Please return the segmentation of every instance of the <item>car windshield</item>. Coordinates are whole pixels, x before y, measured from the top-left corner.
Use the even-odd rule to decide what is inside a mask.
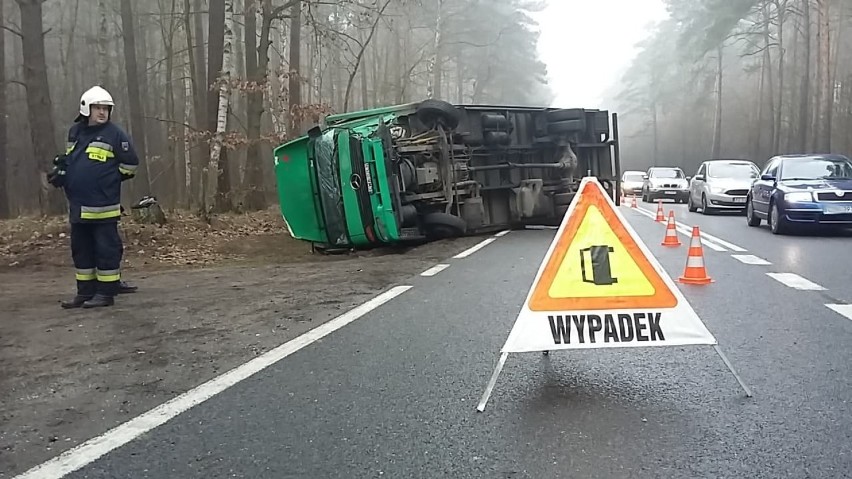
[[[643,174],[639,173],[628,173],[630,174],[625,174],[624,177],[623,181],[628,182],[642,182],[643,180]]]
[[[658,169],[651,171],[650,177],[657,178],[684,178],[684,175],[682,171],[677,169]]]
[[[716,163],[708,165],[707,176],[714,178],[725,178],[748,179],[753,179],[758,177],[758,171],[752,165],[741,163]]]
[[[811,158],[813,159],[806,159],[788,160],[783,164],[781,180],[802,179],[824,179],[839,178],[852,179],[852,163],[848,160],[842,159]]]

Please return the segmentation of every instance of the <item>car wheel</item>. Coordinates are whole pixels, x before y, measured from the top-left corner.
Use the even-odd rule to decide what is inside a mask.
[[[780,209],[774,201],[770,206],[770,229],[773,234],[780,235],[786,234],[789,230],[788,224],[781,214]]]
[[[750,197],[747,197],[746,212],[747,224],[752,227],[758,227],[761,223],[761,219],[756,215],[754,211],[754,207]]]
[[[708,206],[706,196],[705,194],[702,194],[701,207],[703,216],[704,215],[709,215],[713,213],[713,209]]]
[[[687,207],[689,212],[695,212],[697,211],[697,207],[695,205],[692,200],[692,194],[688,195],[687,203]]]

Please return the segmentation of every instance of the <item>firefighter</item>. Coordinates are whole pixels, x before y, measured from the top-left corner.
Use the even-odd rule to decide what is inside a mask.
[[[120,198],[122,182],[134,177],[139,161],[131,142],[123,130],[110,120],[114,103],[112,96],[100,86],[95,86],[83,93],[79,107],[79,114],[69,131],[66,152],[54,160],[54,169],[48,176],[48,181],[55,186],[64,188],[69,204],[69,220],[71,224],[71,249],[76,270],[77,294],[70,300],[62,302],[62,308],[90,308],[112,306],[116,295],[122,292],[120,268],[124,248],[118,229],[121,212]]]

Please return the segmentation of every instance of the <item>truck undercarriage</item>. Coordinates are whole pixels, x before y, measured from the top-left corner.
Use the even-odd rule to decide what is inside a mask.
[[[394,177],[393,185],[402,237],[412,239],[425,235],[432,238],[473,234],[509,227],[516,228],[534,224],[559,225],[577,190],[583,176],[597,176],[617,203],[619,174],[617,134],[617,118],[604,111],[577,109],[540,109],[516,107],[452,105],[434,100],[427,100],[417,105],[412,114],[398,116],[393,124],[380,126],[377,132],[389,146],[386,150],[387,169]]]

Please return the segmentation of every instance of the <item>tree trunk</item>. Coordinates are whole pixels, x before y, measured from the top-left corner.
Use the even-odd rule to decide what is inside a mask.
[[[802,0],[803,24],[803,33],[804,45],[802,49],[804,56],[803,65],[804,65],[799,102],[799,131],[798,146],[799,152],[805,153],[808,149],[808,140],[810,131],[811,119],[811,111],[810,106],[811,90],[810,86],[811,74],[811,27],[810,0]]]
[[[203,48],[199,49],[194,46],[190,0],[184,0],[184,28],[187,46],[190,91],[189,95],[192,99],[193,123],[198,131],[202,131],[206,123],[205,84],[206,75],[204,71]],[[205,161],[203,153],[206,149],[194,147],[199,142],[186,135],[185,142],[188,153],[186,170],[187,174],[186,183],[188,194],[186,206],[191,208],[202,203],[199,196],[202,189],[200,185],[203,181],[200,172]],[[203,39],[203,32],[199,28],[198,36]],[[190,116],[187,112],[186,119],[188,124]],[[196,13],[196,19],[200,18],[200,13]],[[198,59],[199,54],[202,58],[199,63]]]
[[[816,0],[818,25],[817,34],[817,41],[818,45],[817,52],[817,72],[818,84],[816,148],[820,153],[829,153],[831,149],[831,143],[830,118],[832,111],[833,100],[831,84],[831,77],[829,69],[830,63],[830,36],[829,13],[829,0]]]
[[[211,144],[211,151],[206,178],[209,183],[207,205],[214,205],[214,210],[218,210],[223,204],[222,196],[227,192],[221,190],[223,165],[226,160],[223,154],[225,147],[224,143],[227,130],[227,124],[229,105],[231,70],[231,58],[233,46],[233,0],[223,0],[224,14],[223,25],[222,60],[218,63],[222,63],[221,78],[218,90],[218,99],[215,135]],[[213,57],[210,57],[212,63]]]
[[[427,87],[427,98],[433,98],[440,99],[442,95],[442,87],[441,83],[442,75],[442,54],[441,49],[442,41],[441,34],[443,19],[443,8],[444,0],[438,0],[437,6],[436,27],[434,42],[434,52],[428,68],[429,78],[429,84]]]
[[[123,33],[126,77],[128,92],[132,134],[134,147],[140,158],[141,163],[134,181],[134,189],[138,196],[150,193],[144,114],[141,98],[139,79],[140,74],[137,64],[134,21],[131,0],[121,0],[121,13]]]
[[[208,30],[209,37],[208,46],[208,79],[211,83],[216,79],[220,79],[220,74],[225,75],[224,67],[225,55],[224,50],[225,42],[226,4],[230,5],[231,13],[233,12],[233,0],[209,0],[210,8]],[[218,177],[217,186],[213,191],[208,191],[212,196],[215,202],[212,206],[215,212],[222,212],[230,210],[230,171],[227,150],[220,145],[215,161],[213,157],[213,145],[211,142],[209,165],[216,164]],[[218,133],[218,128],[222,123],[221,117],[222,101],[221,86],[215,90],[208,90],[208,100],[207,104],[208,118],[208,129]],[[233,35],[233,27],[229,34]]]
[[[786,52],[784,42],[784,25],[786,17],[787,0],[776,2],[778,21],[778,33],[777,31],[779,53],[778,58],[778,84],[777,107],[774,124],[774,139],[772,155],[780,153],[782,128],[784,97],[785,66]]]
[[[194,58],[197,77],[196,82],[199,87],[196,91],[195,95],[199,97],[195,100],[200,104],[195,118],[199,118],[198,122],[198,126],[202,128],[207,121],[207,102],[204,100],[207,98],[209,86],[208,76],[206,71],[205,38],[202,13],[202,0],[194,0],[194,7],[195,53]],[[187,9],[189,0],[187,0]],[[202,117],[204,121],[200,120]]]
[[[257,0],[244,0],[245,24],[244,36],[246,55],[245,65],[246,71],[246,78],[250,83],[247,99],[247,136],[248,142],[244,188],[246,189],[243,208],[250,211],[263,209],[265,205],[265,195],[264,180],[262,172],[260,134],[263,111],[263,102],[268,62],[269,32],[266,28],[266,19],[263,20],[261,41],[264,42],[260,49],[257,46],[257,29],[256,20]],[[263,14],[267,14],[266,8]]]
[[[0,31],[0,219],[10,217],[11,213],[10,201],[11,197],[8,190],[7,145],[7,120],[8,110],[6,90],[5,59],[5,30]],[[5,26],[4,11],[4,1],[0,0],[0,27]]]
[[[290,67],[289,78],[289,100],[288,109],[290,121],[288,137],[293,138],[301,134],[301,115],[300,111],[301,99],[301,78],[300,74],[301,68],[301,17],[302,3],[301,1],[292,6],[291,20],[289,54],[289,63]]]
[[[717,64],[716,99],[713,146],[711,154],[712,158],[720,158],[721,153],[722,129],[723,83],[723,46],[719,46],[717,50],[718,63]]]
[[[23,65],[24,81],[26,85],[28,113],[34,159],[40,167],[41,178],[40,207],[42,214],[60,214],[66,210],[65,203],[61,190],[54,188],[47,183],[44,174],[52,167],[50,163],[57,152],[56,141],[57,136],[53,119],[52,108],[47,72],[42,11],[42,0],[16,0],[20,9],[22,41],[22,55],[26,60]]]

